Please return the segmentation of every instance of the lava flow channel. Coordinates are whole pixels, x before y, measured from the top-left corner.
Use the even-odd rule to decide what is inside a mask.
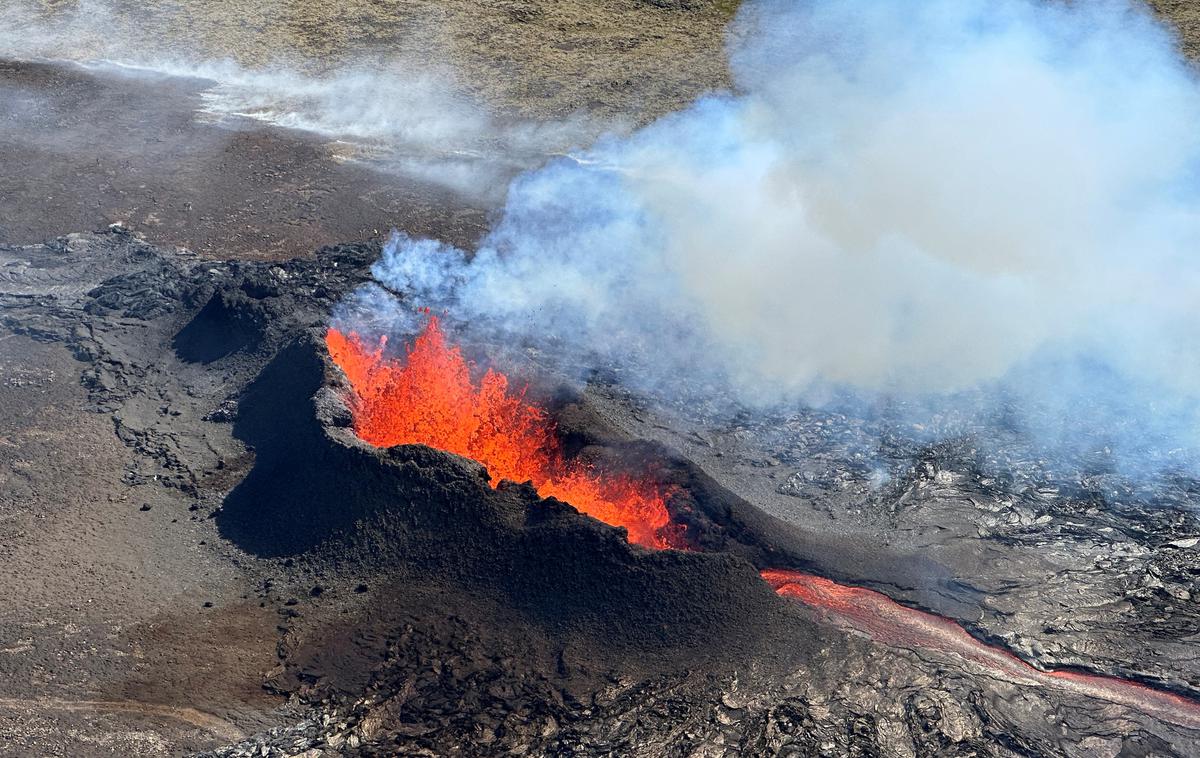
[[[431,316],[425,329],[407,349],[404,359],[385,357],[386,336],[371,348],[356,334],[330,328],[325,337],[330,356],[345,373],[354,391],[350,403],[357,435],[366,442],[381,447],[418,443],[476,460],[488,469],[494,485],[503,480],[531,482],[541,496],[558,499],[605,523],[626,528],[630,542],[658,549],[683,546],[666,505],[667,491],[653,483],[620,474],[603,474],[563,455],[553,423],[546,411],[525,399],[523,391],[512,391],[506,376],[489,368],[477,381],[458,347],[448,343],[436,317]]]
[[[1024,685],[1052,686],[1091,698],[1116,703],[1191,729],[1200,729],[1200,703],[1185,697],[1123,679],[1061,670],[1047,671],[1039,670],[1007,651],[987,645],[973,637],[955,622],[943,617],[906,607],[875,591],[842,585],[824,578],[788,570],[767,569],[761,575],[780,596],[796,599],[810,606],[831,623],[865,635],[879,643],[898,648],[930,650],[952,655],[983,668],[1002,678]]]

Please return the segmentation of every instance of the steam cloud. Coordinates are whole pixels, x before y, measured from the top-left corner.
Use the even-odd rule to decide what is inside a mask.
[[[377,280],[413,299],[514,339],[578,347],[650,391],[714,385],[744,404],[810,402],[848,390],[866,403],[901,402],[915,418],[949,407],[1014,414],[1021,426],[1053,449],[1109,447],[1128,468],[1166,465],[1155,457],[1197,443],[1200,336],[1197,314],[1200,240],[1200,89],[1165,31],[1143,11],[1124,2],[1046,3],[1023,0],[875,0],[863,2],[761,0],[743,5],[729,35],[735,92],[715,95],[624,138],[605,139],[575,159],[560,159],[513,182],[501,219],[473,253],[396,235],[375,270]]]
[[[606,139],[516,179],[495,228],[471,252],[397,235],[374,271],[380,284],[509,342],[549,345],[564,367],[615,366],[626,383],[658,397],[721,398],[752,407],[847,400],[919,423],[954,414],[987,426],[1000,414],[1040,443],[1063,453],[1107,449],[1126,470],[1177,468],[1200,441],[1200,332],[1196,317],[1200,242],[1200,88],[1163,28],[1128,0],[1063,3],[1028,0],[800,0],[753,0],[743,4],[728,36],[734,91],[715,94],[632,134]],[[595,135],[600,124],[504,124],[455,86],[453,70],[402,58],[307,74],[283,65],[263,70],[177,56],[109,34],[114,13],[106,2],[80,0],[78,13],[43,17],[19,0],[0,10],[0,56],[74,59],[89,66],[206,78],[202,116],[250,118],[351,141],[395,167],[488,198],[501,197],[506,176]],[[340,316],[368,330],[405,315],[383,289],[367,289]]]

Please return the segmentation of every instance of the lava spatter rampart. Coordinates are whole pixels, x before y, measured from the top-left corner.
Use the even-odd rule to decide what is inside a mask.
[[[831,623],[861,633],[882,644],[907,649],[923,649],[949,654],[986,669],[1007,680],[1026,685],[1051,686],[1092,698],[1119,704],[1187,728],[1200,729],[1200,704],[1188,698],[1119,678],[1085,674],[1072,671],[1041,671],[1011,653],[979,641],[950,619],[903,606],[879,592],[839,584],[827,579],[795,571],[768,569],[761,574],[780,596],[796,599],[812,607]]]
[[[350,401],[356,433],[366,442],[381,447],[419,443],[476,460],[486,467],[496,485],[502,480],[531,482],[541,496],[558,499],[603,522],[626,528],[630,542],[653,548],[683,547],[680,529],[672,524],[666,502],[669,492],[654,483],[623,474],[603,473],[563,455],[553,423],[546,411],[525,398],[524,391],[512,389],[506,376],[490,368],[477,379],[458,347],[448,343],[436,317],[431,316],[423,332],[408,346],[403,358],[385,357],[386,337],[369,347],[357,335],[330,328],[325,337],[330,356],[345,373],[354,391]]]

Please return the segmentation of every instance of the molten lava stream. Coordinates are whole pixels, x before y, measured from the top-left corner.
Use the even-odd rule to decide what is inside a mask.
[[[477,460],[487,468],[494,480],[531,481],[541,496],[557,498],[606,523],[626,527],[631,542],[655,549],[685,547],[666,507],[666,492],[652,483],[622,475],[603,475],[574,461],[564,459],[552,421],[544,410],[525,400],[524,393],[511,391],[506,376],[490,369],[476,382],[460,350],[446,341],[436,317],[431,317],[425,329],[408,348],[404,360],[383,357],[386,337],[369,349],[356,334],[330,329],[325,336],[330,355],[348,377],[354,393],[350,400],[357,434],[368,443],[382,447],[405,444],[423,444]],[[793,571],[768,569],[761,575],[779,595],[806,603],[836,625],[862,633],[883,644],[908,649],[925,649],[952,655],[1016,683],[1054,687],[1133,708],[1184,727],[1200,729],[1200,702],[1122,679],[1064,671],[1041,672],[1010,653],[978,641],[952,620],[899,605],[880,593]]]
[[[348,378],[354,392],[350,400],[356,432],[365,442],[382,447],[419,443],[476,460],[486,467],[494,481],[531,482],[541,496],[556,498],[605,523],[626,528],[631,542],[655,549],[683,547],[678,528],[673,525],[666,505],[667,493],[656,484],[625,475],[604,475],[578,462],[564,459],[552,420],[544,410],[524,398],[524,391],[512,391],[505,375],[490,369],[476,382],[458,347],[447,343],[437,318],[431,316],[425,329],[407,349],[403,360],[384,357],[385,337],[375,347],[367,347],[357,335],[330,328],[325,336],[329,353]]]
[[[1118,678],[1067,671],[1040,671],[1009,652],[983,644],[950,619],[906,607],[875,591],[842,585],[823,578],[794,571],[769,569],[762,572],[762,576],[781,596],[796,599],[812,607],[834,624],[862,633],[881,644],[908,649],[925,649],[953,655],[984,668],[997,676],[1020,684],[1051,686],[1089,697],[1119,704],[1187,728],[1200,729],[1200,703],[1178,695]]]

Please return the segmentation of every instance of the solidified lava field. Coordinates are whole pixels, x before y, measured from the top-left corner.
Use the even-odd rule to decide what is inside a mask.
[[[716,393],[701,367],[652,382],[600,350],[574,350],[565,318],[515,338],[470,303],[430,294],[472,280],[473,252],[456,268],[395,270],[395,246],[430,237],[449,261],[501,229],[500,257],[518,243],[506,217],[574,239],[538,214],[570,200],[520,179],[540,170],[622,172],[574,150],[620,140],[710,92],[753,90],[757,59],[739,51],[738,2],[572,2],[292,4],[273,15],[240,0],[204,0],[137,13],[115,0],[92,22],[64,4],[23,1],[1,10],[0,103],[9,105],[0,134],[0,728],[0,756],[836,756],[1200,756],[1200,479],[1181,469],[1150,479],[1084,455],[1061,458],[977,424],[942,437],[864,403],[741,404]],[[1157,0],[1151,8],[1177,32],[1180,55],[1194,55],[1200,27],[1190,5]],[[769,86],[749,110],[755,128],[771,128]],[[504,305],[532,302],[538,272],[527,272],[529,288],[505,290]],[[455,77],[419,68],[420,58],[445,58]],[[580,312],[601,290],[579,289]],[[787,307],[766,298],[746,311]]]

